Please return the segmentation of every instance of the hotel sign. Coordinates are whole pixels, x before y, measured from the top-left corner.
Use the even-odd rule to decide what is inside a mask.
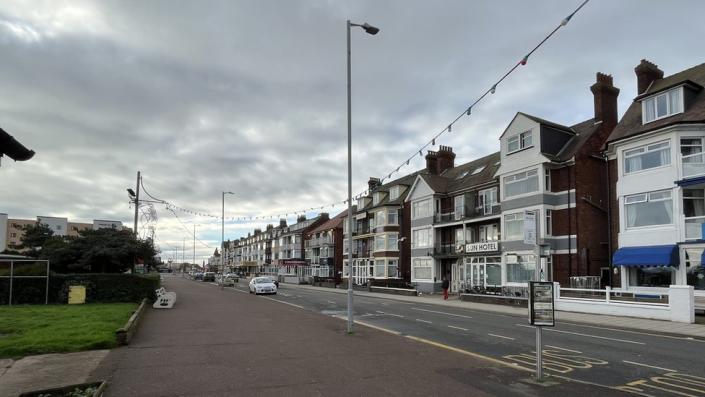
[[[465,251],[466,253],[487,252],[499,251],[499,243],[495,241],[491,242],[482,242],[476,243],[466,244]]]

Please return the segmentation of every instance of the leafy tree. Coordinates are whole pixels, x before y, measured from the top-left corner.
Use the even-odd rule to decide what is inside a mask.
[[[37,256],[37,252],[44,246],[47,241],[53,238],[54,234],[53,230],[48,225],[40,223],[36,224],[24,225],[24,235],[22,238],[20,248],[25,248],[29,249],[29,256]]]

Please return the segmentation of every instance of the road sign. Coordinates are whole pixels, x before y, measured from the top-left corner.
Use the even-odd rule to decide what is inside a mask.
[[[524,239],[524,243],[530,245],[536,245],[537,241],[536,214],[534,211],[524,211],[524,220],[523,225]]]
[[[555,326],[553,282],[545,282],[531,281],[530,284],[529,304],[530,312],[529,321],[531,325],[538,326]]]

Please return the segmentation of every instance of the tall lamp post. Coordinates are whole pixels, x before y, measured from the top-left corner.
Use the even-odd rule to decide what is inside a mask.
[[[221,240],[221,262],[223,266],[221,272],[221,287],[223,286],[222,279],[223,273],[224,275],[225,264],[224,235],[224,205],[225,195],[227,194],[234,195],[234,193],[229,191],[223,191],[222,194],[222,214],[221,221],[222,219]]]
[[[347,302],[348,322],[347,329],[348,333],[352,333],[354,321],[353,314],[353,300],[352,251],[353,244],[352,233],[352,224],[353,220],[352,213],[352,153],[351,148],[352,144],[351,133],[351,41],[350,37],[351,27],[360,27],[367,33],[371,35],[376,35],[379,31],[379,29],[366,23],[361,25],[352,23],[347,19],[347,115],[348,164],[348,283]]]

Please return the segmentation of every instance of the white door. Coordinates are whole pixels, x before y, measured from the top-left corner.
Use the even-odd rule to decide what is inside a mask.
[[[456,262],[452,264],[451,275],[451,285],[450,292],[458,292],[462,290],[461,283],[462,285],[462,277],[464,273],[463,269],[463,265],[461,264],[461,260],[457,260]]]
[[[473,258],[473,262],[471,265],[471,288],[475,288],[479,289],[484,290],[486,283],[486,269],[484,261],[484,258]]]

